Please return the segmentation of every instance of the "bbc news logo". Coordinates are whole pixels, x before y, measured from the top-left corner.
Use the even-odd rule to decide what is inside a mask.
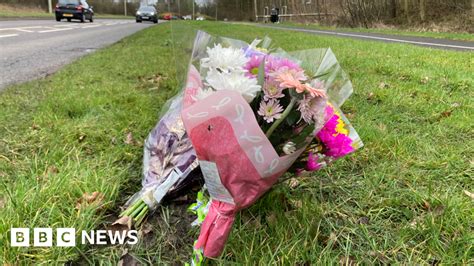
[[[93,230],[89,231],[82,230],[80,234],[80,243],[84,245],[89,244],[95,245],[122,244],[128,244],[133,245],[138,242],[138,234],[136,230],[123,231],[103,230]],[[53,245],[60,247],[72,247],[76,246],[76,232],[75,228],[57,228],[56,230],[55,239],[53,236],[53,228],[34,228],[32,236],[34,247],[52,247]],[[30,238],[30,228],[11,228],[10,235],[10,242],[12,247],[28,247],[31,245]]]

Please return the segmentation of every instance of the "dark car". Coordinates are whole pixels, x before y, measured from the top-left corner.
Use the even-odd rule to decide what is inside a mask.
[[[84,23],[86,19],[93,23],[93,18],[94,12],[91,5],[90,7],[86,1],[87,0],[59,0],[56,6],[55,11],[56,21],[61,21],[61,19],[66,19],[70,22],[73,19],[77,19]]]
[[[136,15],[136,22],[138,23],[140,23],[144,20],[152,21],[155,23],[159,22],[158,21],[158,17],[157,10],[152,6],[142,6],[137,10]]]

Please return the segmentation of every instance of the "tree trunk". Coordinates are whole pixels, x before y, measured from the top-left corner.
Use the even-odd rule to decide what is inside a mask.
[[[425,0],[419,0],[419,13],[421,21],[424,22],[425,20]]]
[[[408,23],[411,24],[411,20],[409,12],[409,0],[404,0],[404,10],[406,17]]]
[[[474,20],[474,0],[471,0],[471,20]]]

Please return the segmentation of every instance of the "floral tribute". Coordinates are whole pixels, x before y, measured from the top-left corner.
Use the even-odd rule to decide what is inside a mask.
[[[198,73],[199,82],[185,88],[184,98],[189,100],[189,104],[182,109],[181,116],[187,134],[193,145],[211,199],[208,212],[202,224],[200,235],[195,245],[196,250],[202,250],[205,257],[216,257],[220,255],[231,230],[235,215],[238,211],[251,205],[268,190],[289,170],[299,174],[304,171],[315,171],[361,147],[362,143],[339,108],[352,91],[352,87],[346,75],[341,69],[330,49],[321,49],[292,53],[260,47],[258,39],[250,44],[226,38],[215,38],[200,32],[196,38],[189,73]]]

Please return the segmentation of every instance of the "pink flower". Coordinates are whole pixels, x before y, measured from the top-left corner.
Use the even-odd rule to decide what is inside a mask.
[[[276,80],[270,77],[265,83],[263,88],[264,94],[264,100],[267,101],[270,99],[274,99],[281,98],[285,96],[282,91],[284,90],[279,86],[279,83],[275,81]]]
[[[301,82],[305,80],[306,80],[306,76],[305,76],[303,71],[297,71],[293,69],[288,69],[287,67],[283,67],[273,74],[271,75],[276,79],[274,80],[280,83],[280,87],[285,88],[296,88],[297,92],[301,93],[304,89],[305,91],[304,86]]]
[[[326,105],[326,99],[320,97],[316,98],[304,96],[302,100],[299,101],[299,105],[297,109],[297,110],[301,112],[301,117],[306,123],[310,124],[314,123],[318,121],[322,121],[323,119],[324,114]]]
[[[260,107],[257,113],[262,116],[267,123],[271,123],[275,119],[279,119],[283,110],[282,106],[280,105],[278,100],[272,99],[267,102],[261,100]]]
[[[336,159],[344,156],[354,151],[354,149],[352,146],[352,139],[348,135],[342,134],[337,132],[338,121],[340,117],[335,113],[324,126],[316,135],[316,136],[323,144],[326,148],[324,154],[328,156],[334,157]],[[327,108],[326,111],[327,113],[329,108]]]
[[[259,56],[255,55],[254,57],[253,55],[244,67],[247,71],[246,76],[255,78],[258,76],[258,72],[263,59],[264,59],[264,56]]]
[[[319,158],[319,157],[311,152],[310,152],[308,156],[308,159],[306,165],[305,170],[310,171],[316,171],[320,169],[322,169],[320,168],[326,164],[324,162],[320,163],[318,162]]]
[[[270,73],[276,72],[282,68],[284,67],[287,69],[294,70],[298,72],[302,71],[303,70],[297,63],[285,58],[281,58],[272,56],[269,56],[267,61],[267,65],[266,70]]]

